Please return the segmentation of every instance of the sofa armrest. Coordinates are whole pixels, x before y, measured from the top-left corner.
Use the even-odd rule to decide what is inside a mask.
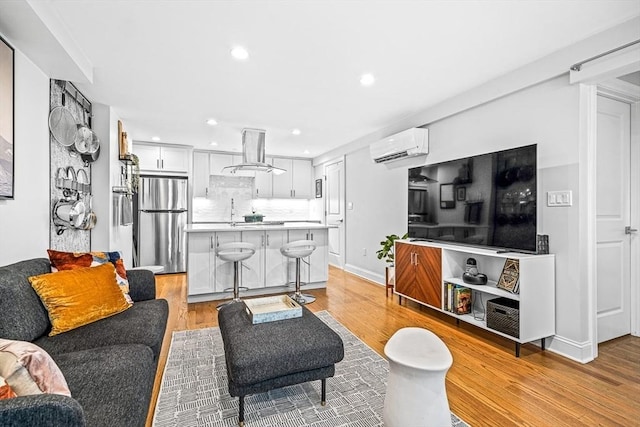
[[[7,427],[54,426],[82,427],[86,426],[86,421],[83,410],[78,401],[70,397],[56,394],[41,394],[39,395],[32,395],[0,400],[0,425]]]
[[[140,269],[138,270],[127,270],[127,278],[129,282],[129,286],[130,290],[129,293],[133,301],[138,301],[151,300],[156,298],[155,277],[152,271]]]

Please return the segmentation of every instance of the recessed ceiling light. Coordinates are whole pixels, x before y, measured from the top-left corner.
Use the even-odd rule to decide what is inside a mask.
[[[309,150],[304,150],[303,154],[304,153],[305,154],[309,154],[310,153]]]
[[[235,59],[240,60],[245,60],[248,58],[249,54],[247,50],[244,47],[238,46],[236,47],[235,47],[231,50],[231,54]]]
[[[153,141],[160,141],[160,137],[156,136],[152,136],[151,139]]]
[[[215,119],[211,118],[207,120],[206,123],[211,126],[216,126],[218,123]]]
[[[361,85],[365,86],[369,86],[373,85],[375,81],[375,77],[371,74],[367,73],[368,74],[363,74],[360,79],[360,81]]]
[[[213,146],[217,146],[218,144],[217,142],[213,141],[209,143],[211,144],[209,145]]]
[[[294,128],[296,129],[293,129],[291,133],[294,135],[300,135],[301,133],[300,129]]]

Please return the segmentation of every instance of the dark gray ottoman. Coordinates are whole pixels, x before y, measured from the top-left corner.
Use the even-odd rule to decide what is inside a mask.
[[[218,313],[218,320],[224,346],[230,396],[239,397],[239,425],[244,426],[244,399],[246,395],[260,393],[274,389],[315,380],[322,380],[322,406],[326,399],[326,378],[333,376],[335,371],[335,364],[344,358],[344,350],[342,340],[334,331],[303,306],[303,316],[298,318],[253,325],[245,311],[245,303],[234,303],[221,308]]]

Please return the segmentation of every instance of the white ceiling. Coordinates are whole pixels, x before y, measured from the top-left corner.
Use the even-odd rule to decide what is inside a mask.
[[[186,144],[201,148],[232,150],[241,148],[241,129],[248,126],[267,129],[267,154],[313,157],[387,126],[399,120],[640,14],[640,0],[577,1],[573,0],[505,1],[307,1],[303,0],[225,1],[47,0],[50,7],[93,69],[93,83],[76,84],[91,101],[111,105],[134,140],[148,140],[157,134],[162,142]],[[246,46],[251,57],[242,63],[231,58],[230,49],[236,45]],[[377,82],[372,87],[362,87],[358,80],[363,73],[374,73]],[[220,124],[214,128],[205,124],[207,118],[215,118]],[[301,130],[299,137],[291,134],[293,127]]]

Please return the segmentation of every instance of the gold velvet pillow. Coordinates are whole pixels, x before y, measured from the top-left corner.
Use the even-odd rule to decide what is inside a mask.
[[[62,271],[29,277],[29,281],[47,309],[52,326],[49,336],[53,336],[119,313],[129,308],[131,304],[127,302],[117,283],[115,269],[112,263],[106,263],[101,266]]]

